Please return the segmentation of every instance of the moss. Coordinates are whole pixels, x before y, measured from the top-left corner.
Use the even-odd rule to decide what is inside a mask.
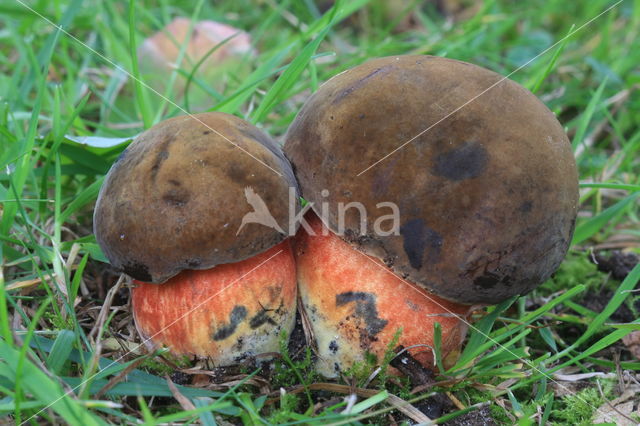
[[[301,399],[299,395],[288,393],[284,393],[286,394],[280,396],[280,405],[277,409],[273,410],[269,416],[269,423],[274,424],[280,424],[285,422],[291,419],[291,413],[294,413],[301,402]]]
[[[74,321],[72,317],[67,315],[66,319],[59,315],[54,312],[45,312],[43,316],[47,321],[51,323],[54,330],[74,330]]]
[[[162,376],[166,374],[172,374],[175,370],[171,367],[162,362],[158,361],[154,358],[149,358],[142,362],[141,367],[146,369],[150,372]]]
[[[599,407],[606,403],[605,398],[610,399],[613,397],[612,393],[613,385],[611,381],[601,381],[603,397],[595,384],[592,386],[570,395],[565,396],[555,402],[549,421],[554,424],[563,425],[567,424],[576,425],[591,425],[591,421]]]
[[[280,337],[280,352],[282,357],[274,361],[274,371],[272,377],[272,386],[275,388],[292,386],[300,384],[300,378],[302,378],[304,383],[312,383],[317,377],[313,360],[312,352],[310,347],[306,347],[303,359],[293,360],[290,356],[288,346],[288,335],[283,332]]]
[[[368,379],[373,372],[378,366],[378,361],[376,355],[372,353],[367,351],[364,355],[364,360],[354,362],[352,366],[347,369],[343,372],[345,376],[353,379],[358,386],[362,386]]]
[[[552,278],[546,281],[537,291],[547,295],[561,290],[572,288],[577,285],[582,284],[586,286],[586,291],[599,287],[606,279],[606,274],[597,270],[597,266],[590,261],[588,252],[579,251],[581,252],[570,251],[561,265]]]

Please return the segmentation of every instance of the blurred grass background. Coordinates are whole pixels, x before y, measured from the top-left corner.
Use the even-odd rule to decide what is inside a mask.
[[[4,0],[0,5],[0,392],[0,412],[6,422],[93,424],[142,420],[150,424],[175,421],[246,424],[355,422],[388,423],[405,421],[391,395],[413,401],[427,398],[428,392],[413,394],[406,380],[380,380],[367,385],[377,391],[343,415],[344,403],[314,409],[294,391],[317,380],[305,358],[276,368],[301,370],[302,383],[286,374],[273,374],[264,386],[256,386],[261,371],[245,371],[240,383],[202,388],[169,385],[164,376],[184,367],[142,351],[128,311],[127,291],[106,262],[92,235],[92,208],[104,175],[132,137],[162,119],[202,109],[223,111],[246,118],[280,139],[305,100],[329,77],[374,57],[402,54],[432,54],[472,62],[506,75],[521,67],[511,78],[536,93],[563,123],[572,142],[581,178],[581,209],[571,252],[555,278],[528,296],[487,309],[477,316],[476,327],[503,344],[501,348],[474,331],[458,365],[439,376],[450,381],[435,389],[450,392],[461,405],[448,410],[441,421],[475,415],[483,422],[589,424],[603,413],[606,400],[614,400],[638,383],[639,361],[622,339],[639,330],[636,286],[640,273],[637,265],[625,279],[600,272],[590,260],[595,254],[640,253],[640,90],[640,0],[607,1],[379,1],[245,0],[207,2],[143,1],[40,1]],[[251,38],[249,49],[207,74],[210,63],[191,58],[184,47],[159,81],[138,59],[142,42],[178,17],[221,22],[246,32]],[[553,376],[558,372],[594,374],[576,383]],[[631,421],[609,413],[608,422]],[[565,397],[557,382],[572,390]]]

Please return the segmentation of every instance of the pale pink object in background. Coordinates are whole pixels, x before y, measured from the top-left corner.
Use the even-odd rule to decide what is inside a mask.
[[[162,30],[147,38],[138,49],[138,59],[141,75],[151,87],[161,93],[165,91],[171,73],[177,66],[189,74],[193,68],[212,48],[224,42],[221,46],[212,52],[199,67],[195,76],[203,80],[217,91],[224,91],[226,79],[225,72],[242,66],[241,59],[246,55],[254,55],[250,35],[244,31],[222,23],[207,20],[194,23],[190,38],[189,33],[191,22],[188,18],[177,17]],[[192,110],[202,110],[211,107],[214,101],[192,82],[189,91],[190,105]],[[174,101],[183,98],[187,79],[181,75],[177,75],[173,89]],[[183,44],[188,42],[182,62],[178,63],[179,54]]]

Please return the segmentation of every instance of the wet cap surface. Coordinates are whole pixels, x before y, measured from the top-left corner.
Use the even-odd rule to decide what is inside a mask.
[[[260,130],[237,117],[220,113],[204,113],[195,115],[176,117],[158,124],[140,135],[124,152],[108,173],[100,192],[94,214],[94,229],[98,243],[114,267],[142,281],[162,282],[184,269],[207,269],[219,264],[241,261],[269,249],[288,236],[290,205],[289,188],[297,187],[289,164],[276,143]],[[270,223],[257,223],[248,215],[257,210],[268,211],[272,217]],[[294,195],[292,210],[297,211],[298,197]],[[216,131],[230,140],[224,140]]]
[[[515,295],[527,293],[548,278],[560,264],[568,248],[574,227],[578,201],[577,172],[569,141],[554,115],[531,93],[514,82],[481,67],[449,59],[426,56],[400,56],[372,60],[336,76],[321,86],[303,107],[287,133],[284,151],[292,163],[304,198],[311,202],[316,213],[322,215],[322,204],[328,205],[328,226],[336,233],[340,232],[340,207],[353,202],[361,203],[366,211],[366,232],[361,234],[360,213],[356,208],[343,209],[345,226],[343,237],[357,248],[381,259],[399,275],[447,299],[461,303],[496,303]],[[374,232],[376,222],[392,213],[390,208],[380,207],[380,203],[394,203],[400,212],[395,235],[382,236]],[[364,173],[358,174],[431,126],[429,130]],[[393,222],[389,220],[377,223],[385,231],[391,230]]]

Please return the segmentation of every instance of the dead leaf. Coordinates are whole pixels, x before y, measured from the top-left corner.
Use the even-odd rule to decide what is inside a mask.
[[[193,410],[196,408],[192,402],[186,397],[182,394],[180,392],[168,375],[165,376],[169,388],[173,396],[183,409],[188,411]]]
[[[640,416],[640,385],[628,386],[621,396],[609,402],[604,404],[598,409],[597,414],[593,421],[594,424],[607,423],[614,423],[620,426],[635,426],[639,423],[631,420],[635,416]]]

